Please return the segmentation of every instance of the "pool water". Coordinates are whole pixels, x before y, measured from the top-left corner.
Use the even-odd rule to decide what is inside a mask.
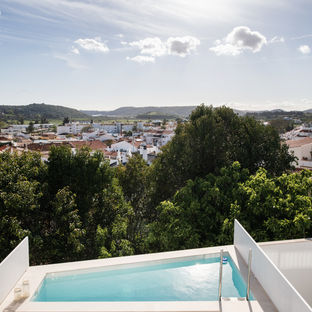
[[[218,292],[220,259],[218,256],[213,258],[207,258],[157,264],[158,263],[121,269],[114,269],[102,271],[92,271],[88,272],[63,274],[55,273],[47,275],[32,300],[37,301],[51,302],[56,301],[126,301],[214,301],[218,300]],[[231,258],[227,256],[229,260],[223,266],[222,297],[246,297],[246,285]]]

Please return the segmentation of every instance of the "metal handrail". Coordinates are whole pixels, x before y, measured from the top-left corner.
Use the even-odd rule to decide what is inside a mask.
[[[246,300],[248,301],[250,298],[250,282],[251,268],[252,252],[251,248],[250,250],[249,248],[248,264],[248,270],[247,283]]]
[[[218,298],[220,302],[221,300],[222,284],[222,279],[223,263],[223,249],[221,249],[220,254],[220,262],[219,279],[219,283]]]

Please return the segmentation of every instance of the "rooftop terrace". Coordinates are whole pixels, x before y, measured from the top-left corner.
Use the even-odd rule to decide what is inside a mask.
[[[233,245],[140,255],[56,264],[37,266],[29,266],[28,245],[28,238],[24,239],[16,248],[0,265],[0,311],[36,312],[77,311],[119,311],[169,311],[221,311],[225,312],[230,311],[298,311],[302,312],[311,311],[311,274],[312,241],[306,239],[289,241],[263,243],[257,244],[236,220]],[[248,255],[252,254],[250,282],[250,288],[255,300],[248,300],[243,296],[229,298],[223,296],[221,287],[221,300],[208,301],[122,301],[118,302],[114,301],[74,302],[67,301],[49,302],[34,301],[33,298],[44,279],[50,273],[66,275],[87,272],[96,272],[106,270],[119,270],[125,268],[145,266],[192,259],[205,259],[211,257],[220,257],[220,249],[230,257],[247,285],[248,281]],[[29,281],[29,294],[26,282],[26,295],[22,298],[17,298],[18,288],[23,292],[23,281]],[[237,278],[233,272],[233,282]],[[215,273],[220,276],[219,268]],[[218,286],[214,291],[218,292]]]

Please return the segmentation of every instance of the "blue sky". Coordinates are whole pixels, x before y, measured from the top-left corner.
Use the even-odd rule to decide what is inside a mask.
[[[312,108],[312,61],[312,1],[304,0],[140,0],[0,0],[0,104],[27,104],[35,102],[61,105],[83,109],[109,110],[124,106],[153,106],[211,104],[215,106],[226,105],[234,108],[256,110],[282,108],[288,110]]]

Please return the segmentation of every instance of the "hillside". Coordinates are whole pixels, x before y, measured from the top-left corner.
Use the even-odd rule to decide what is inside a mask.
[[[16,105],[0,105],[0,116],[1,120],[19,120],[22,118],[26,120],[32,120],[44,118],[48,120],[51,119],[63,119],[64,117],[68,117],[74,119],[82,119],[89,118],[89,116],[75,109],[69,108],[62,106],[43,104],[33,104],[25,105],[14,106]]]
[[[156,114],[160,115],[164,115],[179,117],[187,117],[197,106],[166,106],[162,107],[148,106],[146,107],[123,107],[110,111],[83,110],[80,112],[93,116],[97,116],[95,115],[101,116],[124,117],[131,117],[133,118],[139,115],[144,115],[153,113],[155,116]]]
[[[154,117],[158,115],[158,119],[167,118],[178,118],[176,117],[183,118],[188,117],[193,110],[198,106],[195,105],[193,106],[167,106],[159,107],[155,106],[137,107],[131,107],[133,106],[125,107],[121,107],[117,109],[110,111],[88,110],[82,110],[80,111],[90,116],[102,116],[115,117],[122,118],[120,117],[136,118],[140,119],[143,115],[148,119]],[[234,109],[234,112],[239,115],[244,115],[249,111],[238,110]]]

